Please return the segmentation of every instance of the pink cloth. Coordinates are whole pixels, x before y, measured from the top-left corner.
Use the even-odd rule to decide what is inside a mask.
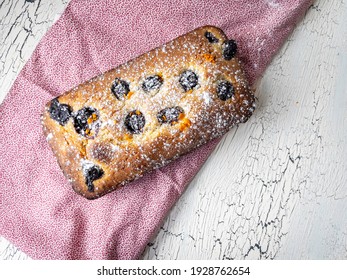
[[[218,141],[213,142],[125,187],[94,201],[89,201],[74,193],[68,182],[64,177],[43,135],[40,122],[40,114],[45,103],[66,90],[102,72],[118,65],[197,27],[209,24],[222,28],[230,38],[236,39],[241,57],[251,82],[260,76],[271,59],[311,4],[311,0],[304,0],[206,1],[191,0],[175,1],[144,0],[134,1],[91,1],[73,0],[61,17],[46,34],[19,75],[0,109],[0,234],[15,244],[32,258],[39,259],[134,259],[139,257],[146,245],[154,235],[168,212],[207,158]]]

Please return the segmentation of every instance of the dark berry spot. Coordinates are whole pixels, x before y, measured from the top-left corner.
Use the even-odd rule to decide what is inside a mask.
[[[219,39],[214,36],[211,32],[207,31],[205,33],[205,37],[207,38],[210,43],[218,43],[219,41]]]
[[[85,178],[85,182],[88,188],[89,193],[94,191],[94,181],[100,178],[104,175],[104,172],[101,167],[100,167],[96,165],[91,165],[93,166],[88,166],[84,171]]]
[[[143,128],[145,125],[145,118],[143,114],[138,110],[133,110],[135,111],[132,111],[127,115],[125,119],[124,124],[128,131],[133,134],[137,134],[141,133]]]
[[[66,124],[71,116],[72,110],[72,109],[69,105],[60,103],[59,102],[57,98],[56,98],[51,101],[51,102],[49,110],[50,116],[53,119],[58,122],[62,126]]]
[[[196,74],[192,71],[191,70],[187,70],[183,72],[180,77],[179,82],[185,91],[191,90],[192,89],[198,85],[198,78]]]
[[[74,126],[77,133],[88,138],[92,138],[96,135],[98,131],[99,125],[97,121],[99,117],[99,116],[96,109],[89,107],[85,107],[77,111],[77,112],[74,117]]]
[[[226,100],[231,98],[234,94],[234,88],[232,84],[230,82],[226,81],[222,81],[218,84],[217,89],[217,94],[219,98],[223,101],[227,101]]]
[[[149,91],[159,89],[163,82],[163,80],[161,76],[157,75],[153,75],[148,77],[143,81],[142,87],[144,91],[149,92]]]
[[[118,78],[116,78],[113,83],[111,87],[111,91],[115,96],[116,98],[120,100],[121,99],[129,93],[130,89],[129,87],[129,83],[125,81]]]
[[[180,114],[184,112],[182,108],[178,106],[174,107],[172,107],[166,108],[162,110],[157,114],[157,118],[158,120],[161,124],[166,123],[173,124],[173,123],[178,121]]]
[[[237,51],[237,45],[235,41],[231,39],[232,40],[226,40],[223,44],[222,46],[223,56],[225,60],[231,60],[235,55]]]

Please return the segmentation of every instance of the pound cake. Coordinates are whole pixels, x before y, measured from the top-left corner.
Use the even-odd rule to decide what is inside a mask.
[[[45,107],[42,116],[43,129],[47,140],[53,151],[61,168],[76,192],[89,199],[95,199],[135,179],[152,170],[163,166],[182,155],[209,141],[226,133],[233,125],[245,122],[255,109],[254,98],[237,57],[237,43],[229,38],[218,28],[211,26],[205,26],[194,30],[94,78],[51,100]]]

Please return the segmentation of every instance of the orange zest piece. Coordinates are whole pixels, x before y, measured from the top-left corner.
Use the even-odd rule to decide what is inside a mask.
[[[86,149],[87,141],[83,140],[81,144],[80,154],[83,156],[87,155],[86,154]]]
[[[178,120],[184,120],[185,118],[185,114],[184,113],[180,113],[178,117]]]
[[[128,134],[125,134],[123,138],[123,140],[132,140],[132,135]]]
[[[183,131],[191,126],[191,122],[188,118],[184,118],[180,124],[180,131]]]
[[[215,57],[212,55],[208,53],[202,55],[205,60],[212,63],[215,63]]]
[[[97,114],[93,113],[92,116],[91,116],[93,121],[97,120],[98,118]]]
[[[98,119],[98,118],[97,114],[94,113],[87,119],[87,123],[90,124]]]
[[[184,131],[186,129],[191,126],[191,121],[186,117],[184,113],[180,113],[178,117],[178,121],[179,121],[180,125],[179,127],[180,131]],[[173,122],[173,124],[176,124],[177,122]]]
[[[126,96],[126,99],[130,99],[130,97],[135,93],[131,91],[130,90]]]

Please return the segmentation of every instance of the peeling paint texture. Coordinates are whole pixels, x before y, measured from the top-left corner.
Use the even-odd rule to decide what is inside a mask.
[[[317,0],[273,61],[262,78],[257,83],[258,107],[253,117],[245,124],[226,135],[170,213],[154,239],[148,245],[142,256],[143,259],[347,259],[347,81],[347,26],[344,21],[347,16],[347,1],[329,1]],[[3,0],[0,4],[0,101],[4,98],[17,75],[43,35],[62,12],[68,1],[61,0],[57,1],[13,1]],[[0,259],[29,259],[26,255],[0,236]]]

